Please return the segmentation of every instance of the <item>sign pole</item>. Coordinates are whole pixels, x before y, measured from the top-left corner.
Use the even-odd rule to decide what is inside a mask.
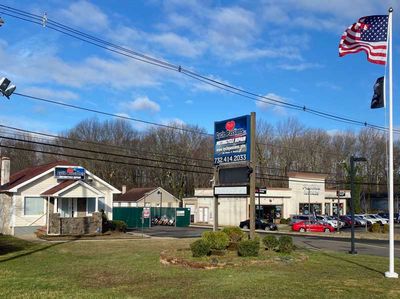
[[[216,193],[214,191],[213,209],[214,218],[213,227],[213,231],[218,231],[218,195],[214,194]],[[217,183],[218,177],[218,171],[217,167],[214,167],[214,172],[212,186],[213,190],[216,185],[218,185],[218,181]]]
[[[256,114],[255,112],[251,112],[250,125],[251,129],[250,130],[250,143],[251,141],[250,150],[250,166],[253,171],[250,174],[250,191],[249,189],[250,197],[250,237],[253,241],[255,238],[255,185],[256,181],[255,160],[255,138],[256,118]]]

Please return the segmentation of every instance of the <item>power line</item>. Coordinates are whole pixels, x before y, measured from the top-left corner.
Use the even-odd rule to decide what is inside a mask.
[[[107,148],[111,148],[115,149],[122,150],[129,152],[133,151],[141,153],[149,154],[162,157],[177,158],[179,159],[190,160],[206,162],[210,163],[212,159],[204,159],[192,157],[184,156],[172,155],[172,154],[156,152],[152,151],[142,151],[135,148],[130,148],[98,142],[91,141],[62,136],[60,135],[56,135],[40,132],[22,129],[4,125],[0,125],[0,128],[3,128],[21,132],[28,134],[32,134],[42,136],[69,141],[85,143],[86,144],[106,147]]]
[[[131,156],[106,152],[102,152],[94,150],[85,149],[62,145],[46,143],[42,142],[27,140],[19,138],[8,137],[6,136],[0,135],[0,139],[1,138],[8,140],[23,142],[33,144],[47,146],[55,147],[65,149],[81,151],[89,153],[105,155],[131,159],[139,159],[145,161],[153,162],[170,164],[182,166],[187,167],[193,167],[205,169],[212,169],[212,167],[207,167],[203,166],[177,162],[159,160],[141,157],[135,156]]]
[[[198,171],[185,169],[181,169],[161,166],[150,165],[137,163],[118,161],[111,160],[99,158],[95,158],[91,157],[75,155],[64,153],[60,153],[41,150],[35,149],[30,149],[22,147],[5,145],[0,143],[0,146],[4,148],[21,150],[23,151],[27,151],[36,153],[47,154],[51,155],[68,157],[75,158],[90,160],[111,163],[126,165],[133,166],[153,168],[165,170],[184,172],[202,174],[207,174],[211,176],[212,172]]]
[[[253,97],[252,99],[256,101],[261,101],[269,104],[278,105],[297,110],[302,110],[321,117],[345,123],[367,127],[383,131],[387,131],[386,127],[370,124],[366,122],[358,121],[347,117],[343,117],[333,114],[320,111],[304,106],[289,103],[262,95],[236,87],[202,75],[184,68],[179,65],[175,65],[129,49],[116,45],[75,29],[54,21],[47,19],[46,23],[46,27],[68,35],[72,37],[102,48],[140,61],[180,72],[185,75],[202,82],[235,94],[240,96],[249,95]],[[0,5],[6,12],[2,11],[1,13],[26,21],[41,25],[42,17],[7,6],[3,5]],[[131,53],[129,55],[120,51]],[[109,47],[115,48],[116,50],[110,49]],[[101,44],[105,44],[106,46],[98,45]],[[92,43],[90,40],[96,41]],[[396,133],[400,132],[398,129]],[[134,57],[138,56],[142,58]],[[25,19],[30,18],[31,20]]]

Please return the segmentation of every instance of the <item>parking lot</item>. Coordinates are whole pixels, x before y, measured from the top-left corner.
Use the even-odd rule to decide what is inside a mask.
[[[311,233],[308,235],[292,235],[296,245],[307,248],[311,250],[326,250],[340,252],[348,252],[350,248],[350,238],[334,237],[333,239],[331,234],[321,235],[314,235]],[[155,226],[153,227],[143,229],[143,234],[151,237],[174,238],[195,238],[200,237],[203,232],[211,230],[211,227],[186,227],[180,228],[169,226]],[[380,256],[388,256],[388,240],[376,240],[356,239],[356,249],[359,254],[366,254]],[[400,241],[395,241],[395,257],[400,257]],[[136,234],[142,233],[142,229],[133,229],[129,231]],[[256,232],[262,237],[269,232],[258,230]],[[276,232],[277,236],[286,234],[284,230]],[[357,227],[357,231],[365,231],[365,228],[361,227]],[[397,224],[396,230],[400,231],[400,226]],[[349,228],[344,228],[345,231],[349,231]]]

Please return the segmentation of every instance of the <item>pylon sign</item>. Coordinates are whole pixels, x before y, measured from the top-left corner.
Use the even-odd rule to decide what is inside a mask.
[[[214,165],[219,165],[229,163],[233,163],[250,161],[250,123],[251,119],[249,114],[242,116],[226,120],[215,122],[214,129]]]

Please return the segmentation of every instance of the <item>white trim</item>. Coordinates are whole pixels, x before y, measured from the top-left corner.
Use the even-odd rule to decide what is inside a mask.
[[[71,167],[71,165],[56,165],[50,169],[44,172],[43,172],[36,176],[28,180],[17,185],[11,189],[3,191],[14,192],[18,192],[18,189],[25,186],[30,183],[52,172],[54,173],[55,168],[58,167]],[[119,194],[122,192],[117,189],[97,176],[93,174],[85,168],[85,172],[95,179],[96,180],[100,182],[110,189],[111,189],[111,193],[115,194]],[[74,166],[77,167],[82,167],[80,166]],[[77,180],[80,181],[82,180]]]
[[[4,191],[13,192],[18,192],[18,189],[40,178],[43,176],[48,174],[52,172],[54,168],[52,168],[30,179],[18,185],[13,188],[8,190],[4,190]]]
[[[63,197],[62,194],[63,193],[67,192],[70,189],[74,187],[79,184],[80,185],[83,187],[85,187],[93,192],[97,195],[103,195],[103,193],[102,193],[98,190],[93,187],[82,181],[79,180],[74,183],[70,185],[69,185],[53,194],[53,196],[56,196]],[[85,198],[86,196],[84,197],[79,197],[81,198]]]
[[[121,191],[120,191],[114,187],[97,176],[91,173],[90,171],[86,170],[86,174],[87,173],[94,178],[111,189],[111,193],[116,194],[121,194]]]

